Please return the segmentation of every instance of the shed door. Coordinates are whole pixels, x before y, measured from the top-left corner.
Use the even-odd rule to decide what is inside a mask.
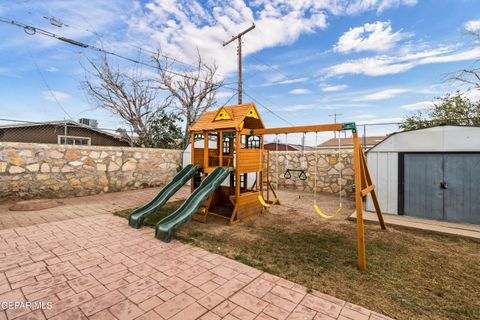
[[[439,187],[443,179],[443,156],[440,154],[404,154],[404,214],[418,217],[436,219],[443,219],[443,190]]]
[[[403,211],[405,215],[467,223],[480,224],[480,194],[478,186],[480,179],[480,153],[455,153],[411,154],[405,153],[404,158],[404,204]]]
[[[459,154],[454,153],[450,154],[444,154],[444,173],[448,188],[444,190],[444,219],[452,221],[480,224],[480,193],[479,189],[480,177],[480,154]]]

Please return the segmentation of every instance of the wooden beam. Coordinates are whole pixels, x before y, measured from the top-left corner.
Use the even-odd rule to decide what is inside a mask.
[[[240,172],[238,168],[239,168],[240,160],[239,162],[240,157],[241,141],[241,136],[239,132],[237,132],[236,135],[235,144],[236,142],[235,151],[235,195],[236,199],[239,199],[240,195]],[[238,201],[237,204],[238,206]]]
[[[373,184],[365,188],[361,191],[362,195],[362,197],[365,197],[368,193],[372,192],[375,188],[375,187]]]
[[[355,186],[356,219],[357,229],[358,260],[358,266],[360,271],[365,271],[366,269],[365,239],[364,231],[363,212],[362,204],[363,204],[361,191],[362,177],[361,167],[360,148],[361,148],[358,135],[355,131],[353,134],[354,158],[354,164]]]
[[[194,140],[195,135],[192,131],[191,136],[191,164],[194,165],[195,163],[195,155],[194,157],[195,149],[195,138]],[[194,187],[195,173],[191,179],[190,188],[192,193],[194,189]]]
[[[203,158],[204,173],[208,168],[209,152],[209,148],[208,132],[204,132],[204,160]]]
[[[374,191],[373,189],[371,193],[370,193],[376,212],[381,228],[385,230],[386,226],[384,221],[383,216],[378,200],[375,189]],[[366,161],[363,151],[361,153],[361,158],[363,165],[363,169],[365,172],[365,176],[368,184],[373,185]]]
[[[264,169],[263,163],[264,159],[264,153],[263,155],[264,147],[264,140],[262,135],[260,138],[260,165],[259,163],[260,169],[259,175],[260,183],[260,192],[263,198],[263,193],[264,177],[264,173],[263,175]]]
[[[341,131],[343,127],[342,124],[325,124],[321,125],[302,126],[284,127],[277,128],[259,129],[243,129],[240,134],[247,135],[253,135],[274,134],[297,133],[312,132],[335,131]]]
[[[223,131],[221,131],[220,130],[218,139],[219,143],[219,148],[218,146],[219,154],[219,166],[222,167],[223,167]]]

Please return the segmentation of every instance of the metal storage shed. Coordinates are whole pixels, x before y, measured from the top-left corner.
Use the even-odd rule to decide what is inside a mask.
[[[454,126],[439,126],[430,128],[401,132],[393,134],[367,152],[367,160],[373,181],[377,187],[377,194],[382,210],[387,213],[467,223],[480,224],[480,127]],[[374,211],[374,207],[370,197],[367,197],[367,210]]]

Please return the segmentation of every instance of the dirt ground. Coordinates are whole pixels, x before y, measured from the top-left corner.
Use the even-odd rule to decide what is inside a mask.
[[[345,220],[354,210],[354,199],[343,199],[343,213],[328,220],[321,218],[313,211],[313,194],[280,190],[279,195],[282,205],[272,207],[265,213],[252,220],[229,226],[222,220],[212,218],[206,223],[191,221],[177,231],[176,238],[286,278],[312,288],[398,319],[480,319],[480,241],[422,231],[390,227],[385,232],[376,224],[366,224],[365,229],[366,236],[367,272],[357,271],[357,255],[356,226],[354,222]],[[324,212],[330,214],[336,211],[339,205],[338,195],[319,194],[316,201]]]

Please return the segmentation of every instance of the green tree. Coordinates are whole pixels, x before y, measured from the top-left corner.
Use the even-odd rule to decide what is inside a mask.
[[[425,128],[440,125],[457,125],[480,126],[480,101],[473,102],[458,91],[455,95],[448,94],[441,98],[437,98],[438,101],[429,109],[423,112],[420,111],[414,114],[407,115],[400,127],[405,130],[409,130]]]
[[[182,143],[183,134],[181,129],[178,124],[181,120],[180,114],[172,112],[167,113],[165,110],[161,109],[155,113],[154,117],[151,122],[149,129],[148,134],[141,138],[139,138],[133,143],[137,146],[146,146],[154,148],[173,149],[180,148]]]

